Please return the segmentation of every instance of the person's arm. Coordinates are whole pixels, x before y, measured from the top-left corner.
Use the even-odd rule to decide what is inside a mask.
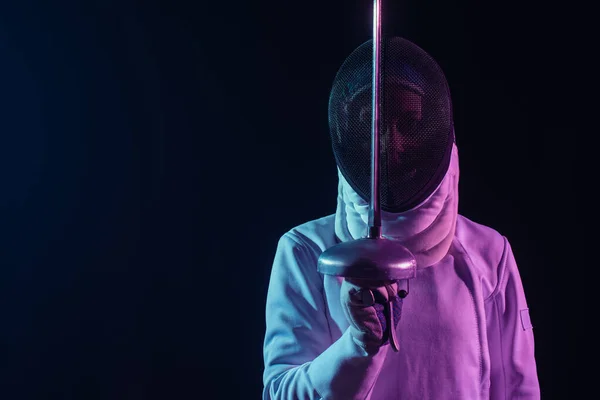
[[[491,374],[490,399],[495,400],[540,399],[540,391],[534,354],[534,337],[524,290],[520,276],[511,247],[505,237],[505,249],[499,267],[498,274],[499,278],[497,286],[493,293],[485,301],[489,350],[491,363]]]
[[[326,303],[323,291],[323,278],[316,270],[317,256],[302,240],[288,232],[279,241],[271,274],[266,303],[266,330],[264,344],[263,400],[294,399],[310,400],[315,399],[366,399],[379,375],[388,347],[384,346],[370,355],[354,338],[348,328],[338,340],[333,341],[326,314]]]

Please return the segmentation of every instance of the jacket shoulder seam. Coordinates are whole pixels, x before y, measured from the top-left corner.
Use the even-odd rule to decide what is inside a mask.
[[[507,273],[506,272],[507,252],[508,242],[506,237],[502,236],[504,245],[502,255],[498,266],[501,270],[496,286],[492,292],[488,297],[484,299],[484,303],[492,299],[499,293],[501,288],[504,287],[504,282],[506,278]]]

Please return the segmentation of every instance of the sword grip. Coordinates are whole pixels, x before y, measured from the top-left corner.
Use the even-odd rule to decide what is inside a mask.
[[[394,299],[387,302],[385,307],[384,312],[386,319],[387,325],[387,339],[384,334],[384,342],[388,339],[392,348],[395,352],[399,352],[399,348],[398,341],[396,335],[396,321],[394,321]]]

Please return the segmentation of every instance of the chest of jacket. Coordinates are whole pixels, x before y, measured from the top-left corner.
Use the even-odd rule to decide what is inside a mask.
[[[480,398],[487,385],[483,377],[483,364],[487,362],[486,352],[484,303],[478,277],[474,275],[465,262],[449,254],[439,263],[432,267],[420,270],[416,278],[410,280],[410,293],[404,301],[401,318],[396,331],[400,346],[399,353],[388,351],[385,365],[373,390],[372,399],[387,398],[392,393],[396,393],[398,399],[429,398]],[[340,278],[324,276],[325,297],[333,342],[349,327],[339,300]],[[386,394],[382,398],[377,393]]]

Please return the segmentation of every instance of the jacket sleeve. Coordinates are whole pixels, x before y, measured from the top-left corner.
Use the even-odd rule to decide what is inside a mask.
[[[338,340],[333,341],[329,326],[323,289],[323,279],[316,269],[317,254],[291,233],[286,233],[279,241],[271,273],[266,302],[266,328],[263,352],[265,368],[263,375],[263,400],[296,399],[342,399],[346,400],[367,398],[380,372],[388,346],[384,346],[376,354],[369,354],[353,340],[347,329]]]
[[[534,337],[524,290],[520,276],[512,250],[508,241],[504,237],[504,252],[498,270],[498,285],[485,302],[487,331],[491,365],[490,376],[490,399],[497,400],[540,399],[540,392],[534,354]]]

